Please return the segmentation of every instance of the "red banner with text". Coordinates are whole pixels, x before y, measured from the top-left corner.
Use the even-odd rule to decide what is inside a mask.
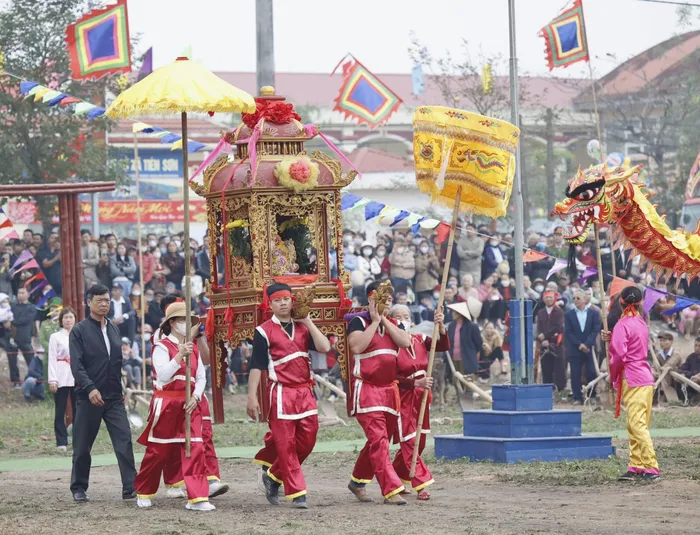
[[[140,202],[141,214],[141,220],[143,224],[156,223],[180,223],[184,221],[184,205],[182,201],[144,201]],[[137,222],[137,201],[100,201],[99,206],[99,217],[100,223],[114,223],[131,224]],[[16,224],[38,224],[36,213],[36,204],[32,201],[9,201],[7,208],[8,217]],[[190,222],[207,222],[206,201],[197,201],[190,201]],[[81,202],[81,223],[92,223],[91,203],[87,202]],[[58,222],[58,207],[53,221]]]

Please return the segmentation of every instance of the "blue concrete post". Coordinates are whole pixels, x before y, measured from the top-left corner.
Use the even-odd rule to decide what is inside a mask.
[[[534,363],[533,352],[534,348],[533,339],[533,302],[530,300],[525,300],[525,333],[521,334],[519,312],[519,302],[516,300],[510,300],[509,304],[510,316],[510,348],[511,370],[511,384],[534,384]],[[525,346],[526,354],[523,359],[520,353],[520,337],[524,334],[525,338]],[[523,373],[523,365],[525,368],[525,373]]]

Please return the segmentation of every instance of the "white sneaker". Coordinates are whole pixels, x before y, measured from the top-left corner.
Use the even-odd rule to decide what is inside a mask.
[[[61,452],[66,452],[67,450],[67,446],[63,445],[59,446],[57,446],[57,450]]]
[[[166,494],[167,498],[187,498],[186,490],[184,486],[179,487],[172,487],[168,488]]]
[[[142,508],[148,508],[152,507],[152,501],[151,499],[141,498],[137,498],[137,507]]]
[[[186,509],[190,510],[199,511],[211,511],[217,509],[214,505],[208,501],[198,502],[193,504],[188,502],[186,505]]]
[[[229,490],[229,486],[217,480],[213,480],[209,482],[209,496],[210,498],[218,496],[225,494]]]

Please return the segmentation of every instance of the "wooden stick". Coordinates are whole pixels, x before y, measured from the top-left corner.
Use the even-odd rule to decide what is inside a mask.
[[[340,399],[346,400],[347,397],[345,392],[332,383],[321,376],[317,374],[313,374],[313,377],[316,382],[322,384],[328,388],[337,395]]]
[[[440,293],[436,309],[436,311],[444,311],[444,296],[449,278],[449,274],[452,252],[454,245],[454,238],[461,201],[462,186],[458,186],[456,194],[446,256],[443,271]],[[418,445],[423,426],[428,397],[429,389],[424,389],[416,427],[417,431],[417,438],[414,445],[411,467],[409,477],[411,480],[415,475],[415,471],[417,463],[419,449]],[[435,355],[439,333],[440,325],[436,322],[434,326],[432,335],[428,366],[426,372],[426,377],[432,377],[432,373]]]
[[[672,377],[699,392],[700,392],[700,385],[692,381],[683,375],[675,371],[671,371],[670,374]]]
[[[137,203],[137,228],[138,236],[137,241],[138,245],[139,265],[139,278],[141,285],[140,305],[141,311],[141,344],[142,366],[142,386],[146,389],[146,364],[145,327],[145,306],[144,302],[145,286],[143,278],[143,264],[142,241],[141,209],[140,198],[140,167],[138,147],[137,133],[133,132],[134,144],[134,156],[135,168]]]
[[[459,372],[455,372],[458,380],[462,382],[465,387],[472,391],[476,393],[481,397],[492,403],[493,401],[492,396],[490,395],[479,387],[473,382],[468,380],[464,375]]]
[[[187,139],[188,141],[187,122],[187,116],[186,112],[182,112],[181,120],[182,122],[182,128],[183,178],[184,229],[185,267],[185,294],[186,316],[185,343],[191,342],[191,330],[190,326],[191,308],[191,294],[190,271],[191,258],[190,249],[190,224],[189,189]],[[186,413],[185,418],[185,456],[190,458],[191,448],[191,415]],[[191,357],[189,353],[185,356],[186,366],[186,388],[185,393],[186,401],[186,405],[190,402],[191,394],[191,372],[190,361]]]
[[[457,372],[452,359],[451,355],[449,351],[444,353],[446,354],[449,366],[450,366],[453,379],[453,384],[456,388],[458,399],[459,401],[459,396],[463,394],[464,392],[459,381],[458,381],[456,376]]]
[[[600,287],[603,292],[603,296],[606,296],[604,284],[600,246],[598,223],[594,223],[594,229],[598,272],[598,276]],[[604,330],[608,331],[607,311],[608,307],[608,299],[604,299],[601,307],[602,321]],[[615,391],[612,383],[610,380],[609,397],[610,405],[615,405]],[[604,347],[606,354],[606,359],[607,369],[610,370],[610,356],[608,342],[604,340]]]

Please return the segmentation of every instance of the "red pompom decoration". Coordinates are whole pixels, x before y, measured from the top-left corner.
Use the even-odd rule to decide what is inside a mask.
[[[285,124],[291,122],[293,118],[300,122],[302,117],[296,113],[292,104],[281,101],[272,101],[262,98],[256,98],[256,112],[252,114],[242,114],[242,119],[244,123],[249,129],[253,130],[260,120],[264,119],[273,123],[280,124]]]

